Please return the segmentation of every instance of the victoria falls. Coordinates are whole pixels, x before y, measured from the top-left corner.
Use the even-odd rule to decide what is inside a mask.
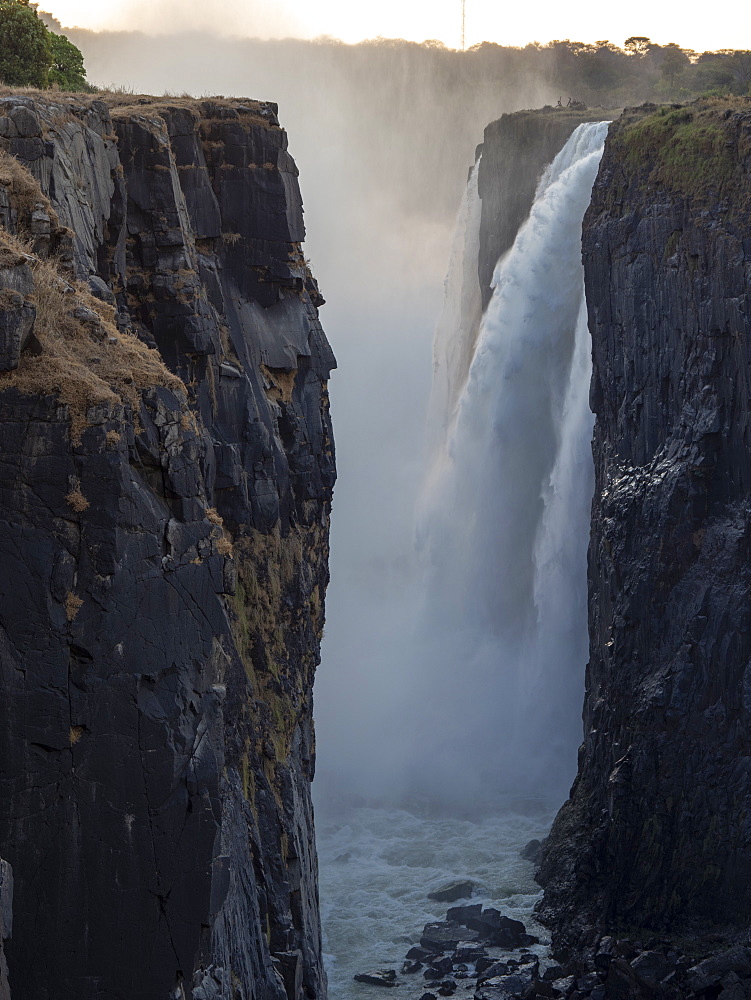
[[[453,996],[484,1000],[741,1000],[751,997],[751,623],[749,341],[751,334],[751,21],[740,6],[721,24],[696,5],[675,18],[666,5],[499,10],[484,0],[358,8],[328,0],[224,4],[0,0],[0,1000],[432,1000]]]

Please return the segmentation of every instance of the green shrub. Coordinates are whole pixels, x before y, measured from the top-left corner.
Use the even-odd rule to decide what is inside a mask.
[[[39,16],[35,5],[28,0],[0,0],[0,82],[10,86],[45,88],[51,86],[70,91],[92,91],[86,80],[82,53],[67,37],[49,30]]]
[[[49,71],[52,64],[52,52],[49,33],[29,0],[0,0],[0,80],[7,85],[24,87],[33,86],[43,88],[49,85]]]
[[[49,72],[49,83],[67,91],[87,91],[92,88],[87,84],[82,52],[64,35],[49,32],[52,56],[52,66]]]

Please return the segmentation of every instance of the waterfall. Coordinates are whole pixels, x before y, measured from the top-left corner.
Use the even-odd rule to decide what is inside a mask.
[[[412,732],[416,747],[414,786],[432,796],[469,800],[496,792],[564,793],[575,771],[587,650],[586,556],[593,475],[590,445],[593,421],[587,402],[591,365],[581,258],[581,226],[603,149],[608,122],[580,124],[541,179],[529,217],[495,270],[492,297],[473,343],[472,316],[462,315],[462,304],[471,299],[454,260],[447,286],[447,300],[437,338],[434,407],[444,405],[443,439],[435,449],[421,504],[417,537],[426,562],[426,603],[417,628],[410,700],[423,703]],[[477,258],[471,230],[478,217],[472,176],[464,209],[469,227],[459,239]],[[450,347],[446,332],[453,323],[455,343]],[[473,351],[467,372],[467,343]]]
[[[433,374],[427,424],[428,451],[432,456],[443,443],[460,394],[465,385],[475,345],[482,313],[481,293],[478,278],[478,260],[480,248],[481,202],[478,189],[478,174],[480,163],[479,158],[471,170],[465,191],[456,219],[444,289],[443,307],[435,332],[433,348]]]

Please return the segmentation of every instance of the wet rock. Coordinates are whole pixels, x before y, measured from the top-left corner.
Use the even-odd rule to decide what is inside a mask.
[[[563,967],[559,965],[552,965],[547,968],[543,974],[542,979],[548,982],[552,982],[558,979],[564,978],[565,974]]]
[[[421,995],[420,1000],[437,1000],[436,994],[431,992],[426,992]]]
[[[406,959],[414,961],[425,962],[432,958],[436,951],[417,946],[412,946],[406,954]]]
[[[565,976],[563,977],[552,981],[552,986],[561,994],[567,996],[575,988],[575,976]]]
[[[480,936],[478,931],[450,922],[437,922],[426,924],[420,941],[422,947],[433,953],[455,950],[460,942],[476,942]]]
[[[610,963],[605,984],[607,1000],[651,1000],[652,994],[651,988],[642,980],[625,959],[617,958]]]
[[[546,1000],[552,1000],[555,998],[560,997],[560,993],[553,987],[551,983],[540,979],[534,979],[530,985],[527,994],[529,997],[540,998],[546,998]]]
[[[705,990],[719,982],[723,977],[732,972],[743,978],[751,977],[751,951],[746,946],[736,945],[699,963],[688,970],[687,979],[689,987],[696,992]]]
[[[602,981],[597,974],[598,973],[590,972],[576,980],[576,988],[583,993],[588,993]]]
[[[508,963],[501,961],[496,961],[488,960],[490,964],[485,965],[485,961],[477,963],[476,970],[478,974],[478,982],[482,982],[486,980],[509,974],[512,970],[512,966]],[[484,967],[480,968],[481,963]]]
[[[402,964],[401,970],[403,974],[410,975],[417,973],[423,968],[422,962],[416,961],[407,961]]]
[[[428,898],[440,902],[453,902],[459,899],[471,897],[478,884],[472,880],[467,879],[463,880],[455,880],[447,883],[438,889],[428,893]]]
[[[477,931],[481,939],[494,946],[509,949],[521,948],[538,942],[537,938],[526,933],[526,929],[523,923],[503,915],[496,908],[484,908],[479,917],[472,917],[467,920],[467,926]]]
[[[542,845],[541,840],[534,839],[529,841],[521,851],[521,857],[536,864],[539,858]]]
[[[506,998],[521,998],[532,982],[532,977],[527,977],[518,973],[512,973],[505,975],[491,978],[482,982],[475,995],[479,1000],[506,1000]]]
[[[399,985],[396,978],[396,974],[395,970],[379,970],[367,973],[361,973],[354,976],[355,981],[371,985],[386,987],[394,987]]]
[[[453,956],[455,962],[472,962],[483,957],[486,953],[486,948],[482,944],[474,942],[463,942],[458,945]]]
[[[615,942],[612,937],[603,937],[600,942],[594,957],[594,962],[595,968],[602,971],[606,971],[612,959],[616,955]]]
[[[661,951],[644,951],[631,962],[631,966],[640,978],[649,985],[654,987],[675,970],[675,962],[666,957]]]
[[[426,979],[439,979],[443,976],[452,971],[453,965],[451,958],[448,956],[432,960],[428,968],[426,968],[423,974]]]
[[[482,909],[482,904],[465,904],[459,906],[448,908],[446,916],[447,921],[458,923],[467,926],[469,920],[478,919],[481,917]]]

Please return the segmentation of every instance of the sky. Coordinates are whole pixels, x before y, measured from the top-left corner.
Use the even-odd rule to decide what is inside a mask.
[[[436,39],[451,47],[461,47],[461,0],[381,0],[355,4],[350,0],[223,0],[219,3],[202,0],[59,0],[42,0],[40,7],[49,11],[65,25],[95,29],[142,29],[152,33],[180,29],[209,30],[235,36],[278,37],[315,37],[329,34],[350,43],[379,36],[404,38],[415,41]],[[536,0],[526,3],[502,4],[495,0],[465,0],[466,46],[485,41],[514,45],[568,38],[588,42],[604,39],[620,44],[631,35],[646,35],[661,44],[672,42],[701,51],[722,48],[751,48],[751,5],[745,0],[725,0],[722,17],[708,17],[706,0],[687,0],[679,4],[665,0],[632,0],[625,4],[603,4],[601,0]]]

